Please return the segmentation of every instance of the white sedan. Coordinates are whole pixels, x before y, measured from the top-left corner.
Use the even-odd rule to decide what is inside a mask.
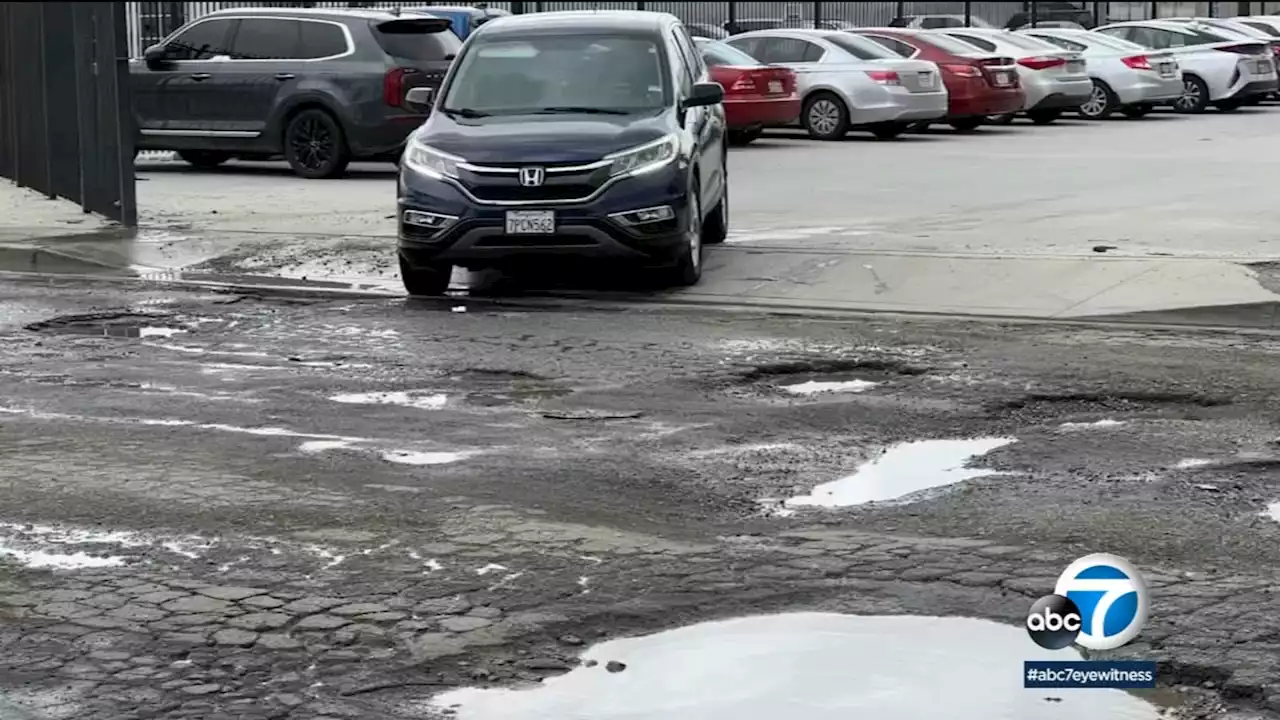
[[[1143,20],[1117,23],[1098,28],[1093,31],[1133,42],[1149,49],[1167,50],[1177,57],[1183,72],[1183,95],[1173,103],[1180,112],[1201,113],[1211,104],[1223,111],[1235,110],[1254,98],[1272,93],[1277,89],[1276,69],[1267,42],[1234,37],[1205,25],[1158,20]]]
[[[1083,55],[1087,62],[1087,70],[1093,84],[1093,94],[1078,110],[1087,119],[1103,119],[1118,111],[1131,118],[1142,117],[1155,105],[1170,104],[1182,95],[1183,89],[1181,69],[1174,55],[1166,51],[1153,51],[1136,44],[1099,33],[1082,30],[1037,28],[1018,31]]]

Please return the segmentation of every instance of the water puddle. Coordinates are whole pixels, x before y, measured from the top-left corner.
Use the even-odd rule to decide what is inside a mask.
[[[1262,514],[1264,516],[1276,522],[1280,522],[1280,502],[1272,502],[1274,503],[1269,503],[1266,509]]]
[[[388,391],[382,392],[341,394],[329,397],[331,401],[346,404],[374,404],[397,405],[419,409],[441,409],[447,404],[447,395],[438,393],[425,393],[409,391]]]
[[[425,466],[447,464],[464,460],[476,454],[472,452],[423,452],[399,450],[383,453],[382,458],[386,461],[398,464]]]
[[[80,569],[115,567],[124,566],[126,558],[119,556],[110,556],[102,557],[80,552],[66,554],[52,553],[40,550],[25,550],[0,544],[0,558],[4,558],[30,568],[69,570]]]
[[[1063,429],[1077,429],[1090,428],[1113,427],[1124,425],[1125,421],[1110,419],[1102,419],[1097,421],[1087,422],[1064,422],[1059,427]]]
[[[995,474],[993,470],[966,467],[970,460],[1017,441],[1012,438],[980,438],[959,440],[926,440],[903,443],[889,447],[883,454],[859,467],[853,474],[815,487],[809,495],[790,498],[784,504],[789,507],[804,506],[839,507],[896,499],[926,490],[946,486],[970,479]]]
[[[827,381],[811,380],[793,384],[783,385],[782,389],[790,393],[800,395],[809,395],[825,393],[852,393],[863,392],[876,386],[880,383],[859,379],[851,379],[847,380],[833,380]]]
[[[1174,467],[1177,469],[1189,469],[1211,465],[1213,461],[1208,459],[1198,458],[1187,458],[1179,461]]]
[[[1158,708],[1121,690],[1024,690],[1020,671],[1024,660],[1082,660],[1074,650],[1042,651],[1028,640],[1025,629],[984,620],[903,616],[867,617],[820,613],[792,613],[709,622],[640,637],[611,640],[587,649],[580,667],[528,689],[458,689],[429,700],[432,710],[451,709],[459,720],[669,720],[676,717],[703,720],[772,720],[779,718],[838,720],[873,718],[880,720],[1062,720],[1091,717],[1113,720],[1158,720]]]

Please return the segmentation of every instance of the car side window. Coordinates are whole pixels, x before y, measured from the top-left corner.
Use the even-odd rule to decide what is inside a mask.
[[[962,33],[948,33],[952,36],[987,52],[997,52],[997,47],[994,43],[979,37]]]
[[[687,54],[691,61],[691,67],[695,81],[701,80],[707,73],[707,67],[704,59],[687,28],[682,25],[676,28],[677,38],[680,44]]]
[[[231,44],[230,55],[234,60],[268,60],[291,59],[296,57],[300,43],[301,23],[295,20],[271,18],[241,18]]]
[[[170,60],[178,61],[191,60],[208,60],[216,56],[229,55],[228,39],[234,20],[217,18],[203,21],[192,26],[169,41],[165,47],[165,57]]]
[[[1086,45],[1078,43],[1059,37],[1048,35],[1032,34],[1030,36],[1044,41],[1070,51],[1081,52],[1087,49]]]
[[[312,21],[301,21],[300,26],[300,37],[298,50],[295,56],[299,59],[314,59],[334,57],[346,53],[350,48],[345,34],[340,27],[332,23]]]
[[[757,59],[760,59],[760,38],[751,37],[753,38],[731,38],[724,41],[727,44]]]
[[[879,35],[866,34],[864,36],[886,47],[904,57],[910,57],[919,51],[916,48],[895,38]]]
[[[681,97],[687,97],[692,91],[692,86],[695,81],[694,70],[691,57],[680,41],[674,29],[670,35],[670,44],[674,47],[673,60],[678,61],[677,73],[681,91]]]
[[[760,54],[756,55],[763,63],[797,63],[812,62],[820,59],[824,52],[822,48],[806,41],[792,38],[766,38],[760,48]]]

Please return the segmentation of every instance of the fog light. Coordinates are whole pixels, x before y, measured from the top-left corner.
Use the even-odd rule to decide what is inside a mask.
[[[664,205],[612,214],[612,218],[626,225],[639,225],[670,220],[676,216],[672,206]]]
[[[415,210],[405,210],[402,215],[404,224],[436,230],[441,229],[456,221],[457,217],[435,213]]]

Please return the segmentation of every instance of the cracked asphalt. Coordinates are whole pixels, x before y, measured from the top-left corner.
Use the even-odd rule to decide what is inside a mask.
[[[1160,661],[1161,702],[1187,718],[1280,718],[1280,620],[1273,611],[1280,582],[1280,524],[1263,514],[1280,497],[1277,341],[1272,335],[900,318],[828,319],[637,307],[613,311],[462,301],[286,299],[50,280],[0,286],[0,718],[156,718],[433,718],[427,699],[448,687],[537,681],[572,669],[583,646],[608,638],[749,613],[785,610],[972,616],[1016,624],[1074,558],[1093,552],[1116,552],[1140,566],[1153,590],[1150,622],[1136,641],[1106,656]],[[1000,472],[890,502],[779,513],[777,502],[843,476],[898,441],[1015,437],[977,462]],[[798,395],[786,385],[831,379],[875,382],[863,392]]]

